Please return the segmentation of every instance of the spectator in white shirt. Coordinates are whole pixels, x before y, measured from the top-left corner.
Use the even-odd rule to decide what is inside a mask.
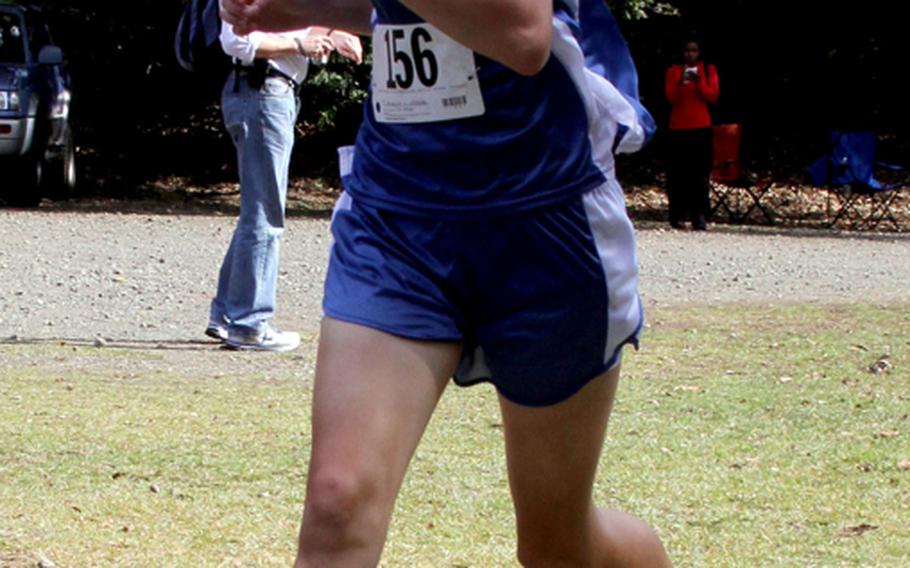
[[[236,68],[226,82],[222,95],[222,111],[226,127],[237,149],[241,202],[238,222],[220,270],[216,295],[212,301],[206,335],[225,342],[227,348],[275,351],[287,351],[297,348],[300,340],[297,332],[281,331],[269,324],[275,312],[279,254],[279,240],[284,228],[288,170],[294,139],[294,128],[299,110],[298,88],[306,76],[311,62],[325,59],[334,50],[358,63],[363,59],[359,38],[343,31],[312,27],[283,33],[254,32],[247,35],[237,35],[230,24],[224,23],[220,39],[224,52],[235,59]]]

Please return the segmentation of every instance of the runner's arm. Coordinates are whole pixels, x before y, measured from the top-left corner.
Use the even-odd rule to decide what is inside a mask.
[[[540,71],[549,59],[552,34],[552,0],[401,0],[407,7],[457,41],[475,51],[493,59],[524,75],[532,75]],[[222,0],[222,18],[236,26],[239,33],[246,33],[257,29],[272,31],[317,25],[348,30],[364,34],[369,34],[371,7],[369,0]]]
[[[401,0],[407,7],[457,41],[477,52],[497,61],[523,75],[533,75],[540,71],[549,59],[552,36],[552,0]]]
[[[362,35],[369,35],[371,30],[370,21],[372,9],[370,0],[221,0],[221,15],[224,20],[234,25],[237,34],[246,34],[256,30],[267,31],[285,31],[317,25],[335,29],[342,29]]]

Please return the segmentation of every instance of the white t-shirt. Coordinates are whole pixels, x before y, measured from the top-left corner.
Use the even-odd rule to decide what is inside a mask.
[[[254,32],[244,36],[239,36],[234,33],[232,25],[223,22],[220,38],[223,50],[228,55],[239,60],[242,65],[248,66],[253,64],[256,52],[265,37],[271,36],[302,40],[309,35],[311,28],[278,33]],[[301,55],[293,55],[269,60],[270,64],[278,70],[293,79],[299,85],[307,76],[310,59]]]

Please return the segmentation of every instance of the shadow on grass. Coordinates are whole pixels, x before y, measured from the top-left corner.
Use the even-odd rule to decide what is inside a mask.
[[[105,339],[101,341],[95,338],[88,339],[82,338],[52,337],[46,338],[30,338],[14,337],[0,340],[0,346],[61,346],[121,350],[158,351],[210,351],[214,349],[227,349],[217,341],[209,340],[143,340],[139,339],[123,340],[109,340]]]

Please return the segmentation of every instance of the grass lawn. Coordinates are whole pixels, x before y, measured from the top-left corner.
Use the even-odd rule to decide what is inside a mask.
[[[628,354],[596,488],[598,502],[640,515],[658,529],[678,566],[910,566],[910,306],[810,306],[668,310],[652,311],[641,352]],[[74,350],[66,345],[0,345],[0,362],[27,354],[35,365],[12,368],[0,364],[0,566],[32,566],[43,556],[62,566],[287,566],[291,563],[304,490],[309,429],[310,377],[270,375],[266,356],[256,376],[230,377],[171,372],[123,373],[136,352]],[[448,390],[417,454],[396,509],[383,566],[470,567],[513,566],[513,524],[502,453],[502,435],[494,393],[487,387]],[[78,371],[80,358],[92,357],[91,371]],[[109,372],[96,358],[111,359]]]

